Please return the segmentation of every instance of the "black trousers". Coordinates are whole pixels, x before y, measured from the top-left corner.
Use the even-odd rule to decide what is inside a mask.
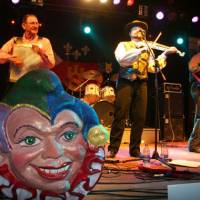
[[[191,94],[193,99],[195,103],[195,111],[194,122],[193,129],[190,135],[190,137],[188,141],[189,145],[188,146],[190,151],[195,152],[196,152],[200,153],[200,86],[194,82],[191,86]]]
[[[136,80],[132,82],[128,80],[124,79],[119,79],[116,91],[116,98],[114,106],[115,106],[114,111],[114,118],[111,129],[110,136],[110,145],[108,146],[108,150],[117,153],[119,149],[121,142],[126,122],[127,116],[129,116],[129,119],[131,123],[131,131],[130,138],[129,153],[133,152],[137,149],[139,150],[144,125],[146,116],[147,100],[147,81],[140,80]]]
[[[194,101],[195,105],[195,109],[194,124],[196,120],[196,119],[200,119],[200,86],[196,85],[198,84],[193,83],[191,86],[191,95]]]

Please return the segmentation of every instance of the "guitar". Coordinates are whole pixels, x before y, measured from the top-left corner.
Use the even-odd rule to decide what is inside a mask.
[[[195,78],[196,81],[200,82],[200,53],[198,53],[194,55],[190,60],[188,64],[189,70],[194,78]]]

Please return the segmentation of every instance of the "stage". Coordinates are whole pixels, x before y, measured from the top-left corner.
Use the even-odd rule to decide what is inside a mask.
[[[148,168],[149,167],[141,169],[142,161],[136,158],[130,157],[129,156],[128,144],[122,144],[118,153],[114,159],[106,159],[104,166],[103,173],[98,183],[92,191],[85,199],[88,200],[109,200],[113,199],[117,200],[136,199],[140,200],[147,199],[152,199],[150,200],[158,199],[162,200],[169,199],[173,200],[177,199],[184,200],[188,199],[192,200],[196,200],[200,199],[200,193],[199,188],[192,185],[193,191],[188,189],[192,183],[200,184],[200,154],[189,152],[187,148],[187,141],[182,142],[166,142],[168,148],[169,156],[175,164],[171,165],[175,168],[172,169],[168,166],[161,163],[157,160],[152,159],[151,162],[155,166]],[[149,144],[151,156],[155,150],[155,144]],[[158,141],[157,152],[160,154],[161,147]],[[107,155],[107,144],[105,149]],[[140,145],[142,150],[144,145]],[[184,165],[186,166],[179,166]]]

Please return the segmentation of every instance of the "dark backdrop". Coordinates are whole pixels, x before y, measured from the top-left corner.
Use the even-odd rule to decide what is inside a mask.
[[[7,0],[0,0],[0,46],[13,36],[18,36],[22,34],[21,24],[21,20],[24,14],[29,13],[35,13],[39,18],[42,24],[40,35],[44,35],[50,39],[55,52],[62,59],[74,60],[74,57],[66,57],[64,46],[65,43],[70,42],[74,49],[79,49],[86,44],[91,50],[87,57],[80,57],[79,61],[87,62],[108,63],[112,63],[113,71],[116,72],[120,68],[114,58],[113,52],[118,42],[129,39],[127,34],[124,30],[125,24],[137,18],[143,19],[149,23],[149,32],[147,38],[149,40],[154,40],[160,31],[162,34],[158,42],[171,46],[175,45],[182,51],[186,52],[186,56],[182,58],[177,55],[169,55],[167,67],[163,71],[166,77],[166,82],[178,83],[182,83],[184,94],[184,101],[185,131],[188,136],[192,127],[193,103],[191,99],[189,90],[190,86],[188,80],[188,71],[187,64],[190,57],[188,49],[188,43],[189,37],[199,37],[200,34],[199,23],[196,25],[192,25],[189,20],[192,11],[196,11],[195,1],[186,2],[180,1],[165,1],[161,0],[149,1],[135,1],[134,7],[128,7],[125,0],[120,6],[115,6],[110,3],[105,6],[101,6],[97,3],[89,4],[84,4],[77,0],[63,0],[55,1],[51,0],[45,1],[43,6],[33,5],[27,0],[21,0],[21,3],[15,5]],[[154,75],[150,75],[149,80],[149,96],[146,126],[151,127],[155,127],[155,98]],[[174,11],[176,16],[170,20],[169,16],[165,21],[159,21],[154,18],[154,11],[158,8],[163,8],[169,13]],[[94,31],[92,36],[86,36],[81,31],[81,25],[85,22],[89,22],[93,25]],[[148,5],[148,16],[138,16],[139,5]],[[1,82],[6,82],[8,74],[7,67],[3,66],[0,72]],[[177,35],[184,35],[185,42],[182,46],[177,46],[175,42]],[[158,86],[159,93],[162,97],[162,89],[163,81],[159,73],[158,77],[159,87]],[[10,25],[10,19],[16,19],[16,25]],[[156,55],[161,52],[155,51]],[[160,97],[159,101],[162,101]],[[164,105],[161,103],[161,107]]]

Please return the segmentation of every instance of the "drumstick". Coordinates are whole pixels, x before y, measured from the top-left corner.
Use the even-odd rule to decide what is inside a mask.
[[[78,90],[80,88],[84,85],[90,80],[92,80],[90,79],[92,78],[88,79],[81,84],[79,86],[74,89],[74,91]]]

